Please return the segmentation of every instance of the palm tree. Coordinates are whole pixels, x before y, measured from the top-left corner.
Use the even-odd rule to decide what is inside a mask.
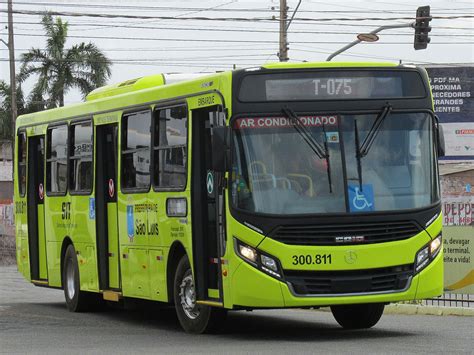
[[[22,65],[19,76],[20,83],[33,75],[39,77],[33,89],[33,94],[38,100],[38,95],[46,100],[47,106],[51,108],[64,105],[64,95],[72,88],[78,88],[84,97],[92,90],[105,84],[111,73],[110,67],[112,62],[92,43],[82,43],[73,46],[69,49],[65,49],[68,29],[68,23],[63,21],[58,16],[54,21],[50,14],[45,14],[42,19],[42,23],[48,37],[45,50],[33,48],[21,57]]]

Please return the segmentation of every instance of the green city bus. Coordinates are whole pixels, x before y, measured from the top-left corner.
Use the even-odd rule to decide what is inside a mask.
[[[186,332],[200,333],[216,329],[229,310],[330,307],[337,322],[344,328],[370,328],[378,322],[387,303],[435,297],[443,292],[442,225],[437,160],[444,152],[444,138],[433,108],[428,76],[423,68],[385,63],[279,63],[177,80],[167,75],[152,75],[91,91],[85,102],[22,116],[17,121],[15,152],[15,193],[17,258],[19,271],[36,286],[63,289],[68,310],[76,312],[96,308],[106,301],[123,303],[126,299],[142,299],[174,305],[180,323]]]

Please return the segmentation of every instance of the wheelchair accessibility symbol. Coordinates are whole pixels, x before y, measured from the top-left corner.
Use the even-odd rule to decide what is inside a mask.
[[[373,188],[371,184],[363,184],[361,189],[359,185],[348,185],[350,206],[350,211],[353,212],[374,211],[374,199]]]

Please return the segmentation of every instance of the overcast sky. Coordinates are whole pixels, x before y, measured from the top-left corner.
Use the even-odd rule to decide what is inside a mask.
[[[130,15],[138,18],[114,18],[62,15],[63,20],[69,21],[69,37],[66,48],[81,42],[94,42],[112,61],[112,75],[109,84],[156,73],[207,72],[230,69],[234,67],[248,67],[278,61],[279,0],[189,0],[185,1],[117,0],[13,0],[14,10],[29,11],[55,11],[63,13],[84,14]],[[369,32],[381,25],[408,23],[414,20],[400,18],[414,18],[417,6],[430,5],[432,17],[465,17],[448,19],[434,18],[432,22],[431,42],[426,50],[417,51],[413,49],[413,29],[395,29],[382,32],[377,43],[361,44],[336,57],[333,61],[386,61],[422,64],[435,63],[472,63],[474,59],[474,1],[373,1],[319,1],[303,0],[289,29],[289,61],[325,61],[328,55],[354,40],[358,33]],[[40,23],[41,16],[36,14],[14,14],[15,54],[17,59],[30,48],[45,48],[44,32]],[[9,81],[8,50],[0,43],[0,79]],[[0,37],[7,42],[7,0],[0,0]],[[81,97],[77,91],[73,90],[66,95],[66,104],[79,101]],[[291,15],[299,1],[287,0]],[[33,84],[31,80],[25,84],[26,95]],[[17,72],[21,66],[17,61]]]

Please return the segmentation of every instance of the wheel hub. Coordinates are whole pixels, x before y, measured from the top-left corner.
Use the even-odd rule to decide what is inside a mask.
[[[74,298],[75,294],[75,272],[72,261],[69,258],[67,265],[66,277],[67,285],[67,292],[68,298],[72,300]]]
[[[196,297],[194,283],[192,275],[188,274],[183,279],[180,285],[180,293],[179,293],[181,301],[181,305],[186,315],[191,319],[195,319],[199,316],[200,312],[199,306],[196,303]]]

